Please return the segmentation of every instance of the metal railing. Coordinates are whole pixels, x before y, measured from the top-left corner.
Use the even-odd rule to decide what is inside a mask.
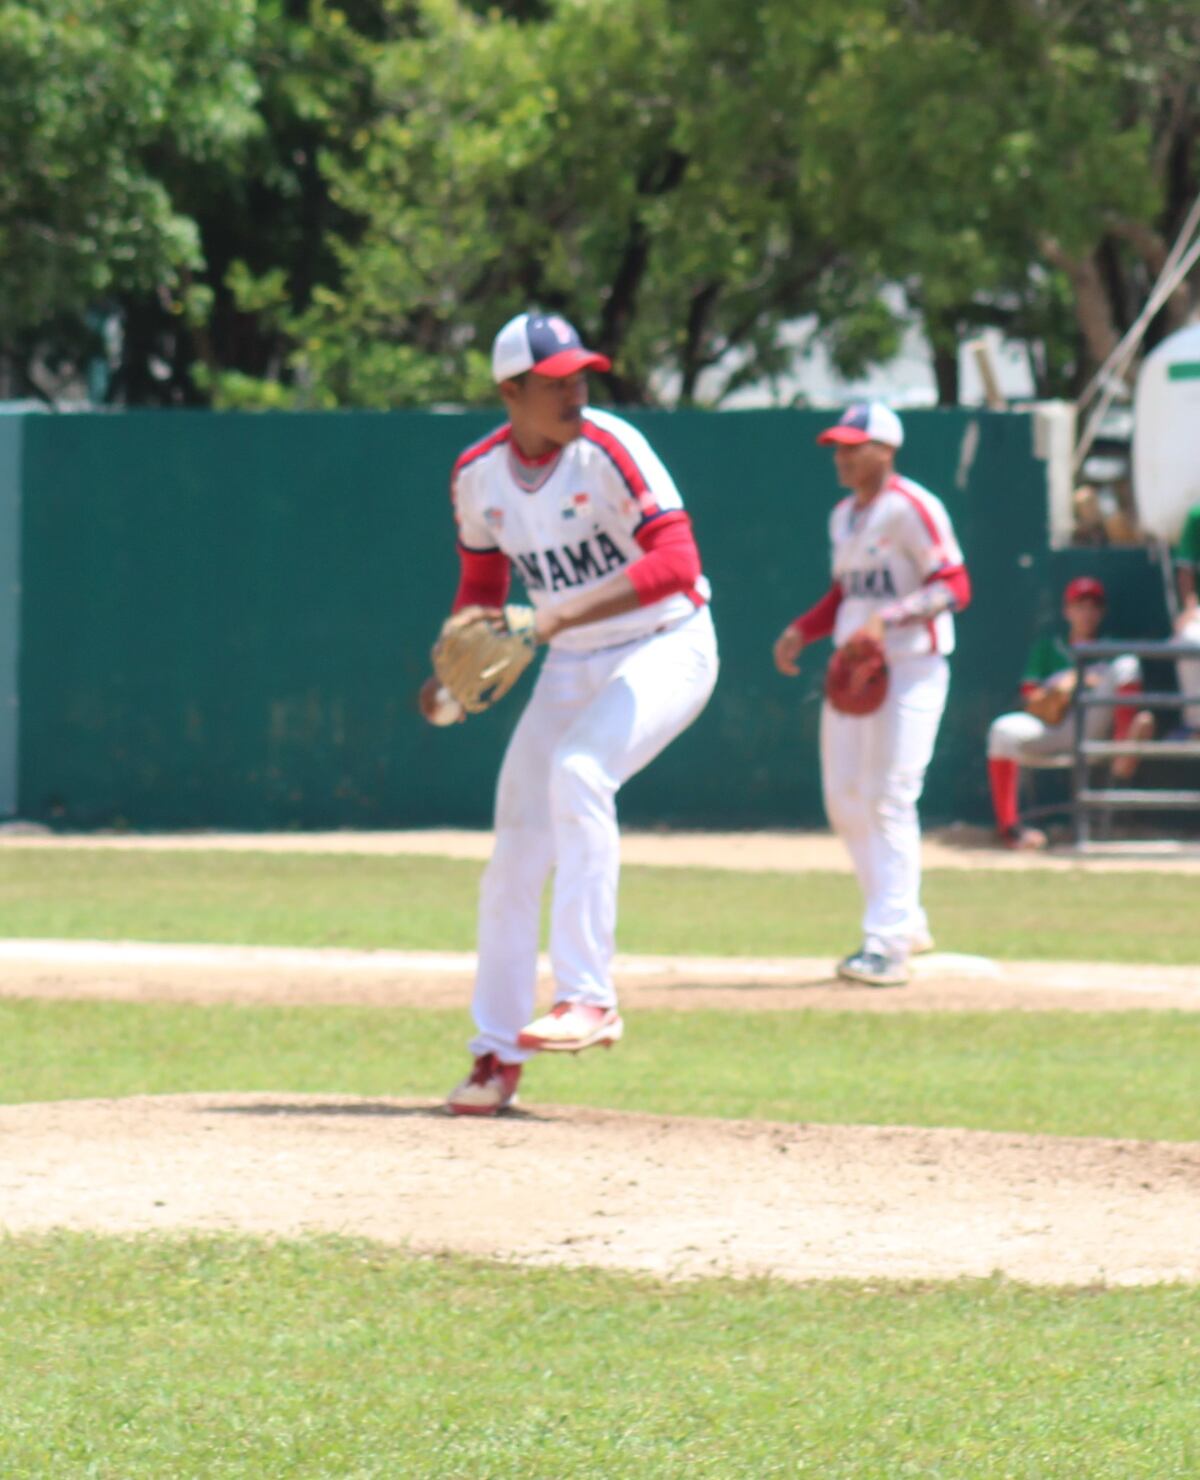
[[[1072,652],[1076,662],[1075,716],[1072,777],[1075,847],[1083,851],[1091,842],[1091,825],[1094,812],[1200,810],[1200,789],[1094,786],[1090,784],[1089,767],[1096,762],[1129,755],[1145,760],[1194,759],[1200,763],[1200,731],[1195,738],[1170,740],[1088,740],[1085,729],[1087,711],[1094,707],[1114,708],[1132,703],[1140,710],[1182,709],[1186,705],[1200,703],[1200,694],[1165,691],[1144,691],[1135,696],[1125,693],[1096,694],[1085,686],[1086,664],[1130,654],[1139,658],[1171,661],[1200,657],[1200,645],[1176,641],[1105,640],[1073,645]]]

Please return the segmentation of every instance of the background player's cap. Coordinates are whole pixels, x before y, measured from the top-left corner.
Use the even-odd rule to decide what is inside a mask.
[[[584,348],[577,330],[562,316],[525,312],[514,317],[499,331],[493,344],[492,359],[493,380],[498,383],[529,371],[548,377],[559,378],[584,369],[609,370],[612,364],[607,357]]]
[[[900,419],[890,408],[878,402],[852,404],[844,413],[837,424],[823,431],[816,440],[821,445],[857,445],[871,440],[898,449],[904,442],[904,433]]]
[[[1064,589],[1063,598],[1064,604],[1082,600],[1092,600],[1101,605],[1106,605],[1106,591],[1101,581],[1093,577],[1083,576],[1071,580]]]

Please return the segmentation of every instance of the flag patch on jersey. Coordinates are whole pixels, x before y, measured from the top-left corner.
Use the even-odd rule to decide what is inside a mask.
[[[591,495],[587,492],[576,492],[562,505],[562,518],[567,519],[573,519],[588,516],[591,511]]]
[[[503,509],[493,507],[489,507],[484,510],[484,519],[488,526],[493,529],[498,529],[502,527],[504,519]]]

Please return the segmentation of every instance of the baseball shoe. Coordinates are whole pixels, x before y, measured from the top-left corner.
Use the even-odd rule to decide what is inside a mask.
[[[1138,711],[1133,718],[1125,738],[1131,741],[1142,742],[1152,739],[1155,731],[1155,722],[1153,714],[1148,710]],[[1138,768],[1141,757],[1134,755],[1127,755],[1114,758],[1111,765],[1111,774],[1114,780],[1127,781],[1134,776]]]
[[[913,934],[909,941],[909,956],[932,953],[935,949],[935,941],[928,929],[924,929]]]
[[[903,986],[910,978],[905,962],[890,959],[881,953],[863,949],[838,963],[837,974],[839,978],[872,986]]]
[[[1015,851],[1034,851],[1046,849],[1048,841],[1046,833],[1037,828],[1018,824],[1000,835],[1002,846]]]
[[[598,1045],[612,1047],[623,1036],[623,1022],[615,1007],[607,1008],[575,1001],[556,1003],[549,1013],[531,1023],[518,1034],[518,1047],[545,1051],[574,1053]]]
[[[506,1064],[500,1061],[493,1052],[476,1057],[470,1074],[452,1090],[445,1103],[448,1112],[455,1115],[491,1116],[518,1104],[517,1090],[522,1070],[522,1064]]]

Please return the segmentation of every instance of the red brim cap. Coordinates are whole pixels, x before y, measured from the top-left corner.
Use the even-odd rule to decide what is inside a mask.
[[[588,368],[603,372],[611,370],[611,361],[606,356],[581,348],[569,348],[547,358],[532,367],[532,373],[551,378],[560,378]]]
[[[848,445],[860,445],[871,440],[867,432],[860,428],[850,426],[836,425],[821,432],[816,440],[818,445],[829,445],[833,444]]]

